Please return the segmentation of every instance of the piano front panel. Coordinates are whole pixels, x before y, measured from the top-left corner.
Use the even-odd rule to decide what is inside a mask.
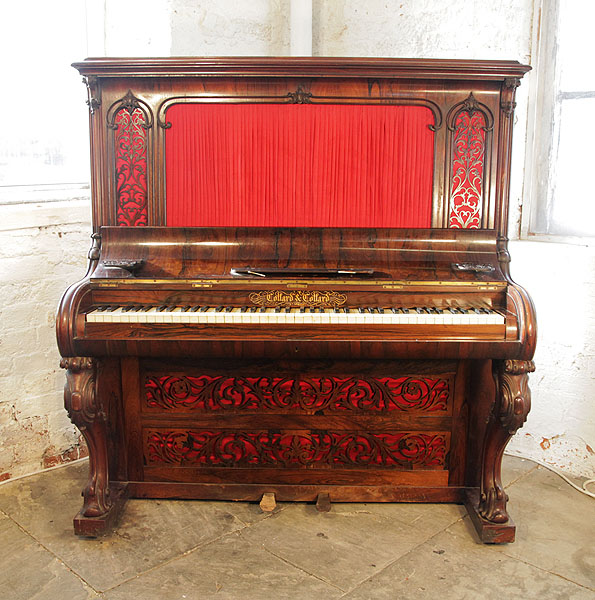
[[[465,436],[455,425],[461,402],[457,375],[460,365],[455,361],[430,362],[392,361],[359,362],[354,375],[353,366],[339,361],[286,361],[282,364],[256,361],[245,363],[222,360],[163,364],[149,359],[134,361],[128,358],[126,368],[138,371],[138,375],[130,378],[135,388],[125,392],[137,399],[128,410],[130,443],[141,450],[142,462],[137,452],[131,453],[130,472],[138,474],[139,481],[150,482],[184,481],[208,484],[226,483],[231,475],[234,482],[255,485],[273,484],[300,485],[348,484],[356,476],[366,485],[395,484],[441,486],[453,485],[449,464],[454,455],[460,472],[460,459],[453,436]]]

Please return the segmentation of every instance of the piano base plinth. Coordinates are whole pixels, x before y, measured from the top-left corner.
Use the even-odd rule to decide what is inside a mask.
[[[510,517],[505,523],[494,523],[489,521],[482,516],[479,511],[479,489],[472,489],[466,491],[465,498],[465,506],[481,542],[487,544],[495,544],[512,543],[515,539],[516,526]]]
[[[84,537],[97,537],[107,533],[115,527],[122,513],[129,495],[128,483],[112,482],[109,487],[112,503],[108,511],[101,515],[96,517],[89,517],[84,515],[82,510],[76,515],[73,521],[74,529],[75,534]]]

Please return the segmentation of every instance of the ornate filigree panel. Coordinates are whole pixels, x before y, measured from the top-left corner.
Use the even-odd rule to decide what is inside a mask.
[[[450,389],[449,380],[444,378],[411,377],[313,377],[300,379],[283,377],[273,377],[185,376],[156,376],[148,375],[145,380],[145,402],[148,409],[185,410],[259,410],[263,409],[317,411],[404,411],[445,413],[449,409]]]
[[[182,466],[302,468],[314,467],[319,468],[387,468],[394,467],[444,469],[449,444],[448,433],[374,433],[317,431],[296,433],[282,432],[194,431],[176,429],[172,430],[148,430],[145,435],[145,459],[148,465],[164,464]]]
[[[123,226],[138,226],[147,225],[147,135],[145,115],[141,107],[130,109],[123,108],[115,115],[115,172],[116,194],[116,210],[117,224]]]
[[[113,140],[114,153],[113,157],[115,209],[117,226],[140,226],[148,224],[147,175],[148,149],[148,131],[153,125],[153,117],[149,104],[135,96],[130,89],[125,96],[112,104],[107,113],[107,128],[114,131]]]
[[[453,134],[451,172],[451,199],[448,225],[452,228],[480,228],[484,181],[484,170],[486,142],[486,118],[485,113],[472,109],[460,111],[455,120]]]

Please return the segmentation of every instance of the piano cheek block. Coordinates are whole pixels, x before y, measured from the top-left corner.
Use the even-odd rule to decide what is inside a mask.
[[[258,501],[267,512],[283,501],[310,501],[321,511],[332,510],[332,502],[455,502],[465,504],[480,540],[487,543],[512,542],[515,534],[500,473],[502,454],[511,436],[523,425],[530,407],[529,377],[536,340],[535,312],[528,293],[509,279],[507,237],[509,164],[497,158],[509,155],[515,89],[528,67],[507,61],[292,58],[282,59],[101,59],[74,64],[87,81],[93,120],[93,236],[89,273],[62,296],[57,322],[58,342],[66,375],[65,407],[87,442],[91,460],[80,513],[73,519],[76,534],[96,537],[116,526],[127,497]],[[246,130],[252,137],[239,140],[245,155],[226,154],[226,144]],[[286,148],[283,161],[262,159],[277,156],[273,138]],[[354,142],[380,148],[382,152],[362,153]],[[210,147],[207,164],[192,148]],[[465,178],[471,160],[480,183]],[[207,121],[218,134],[204,138]]]

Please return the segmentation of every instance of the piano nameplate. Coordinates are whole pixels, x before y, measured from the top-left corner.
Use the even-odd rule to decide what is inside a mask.
[[[346,294],[333,291],[294,291],[272,290],[254,292],[249,295],[249,299],[253,304],[263,307],[287,307],[291,306],[296,307],[338,307],[344,305],[347,299]]]

